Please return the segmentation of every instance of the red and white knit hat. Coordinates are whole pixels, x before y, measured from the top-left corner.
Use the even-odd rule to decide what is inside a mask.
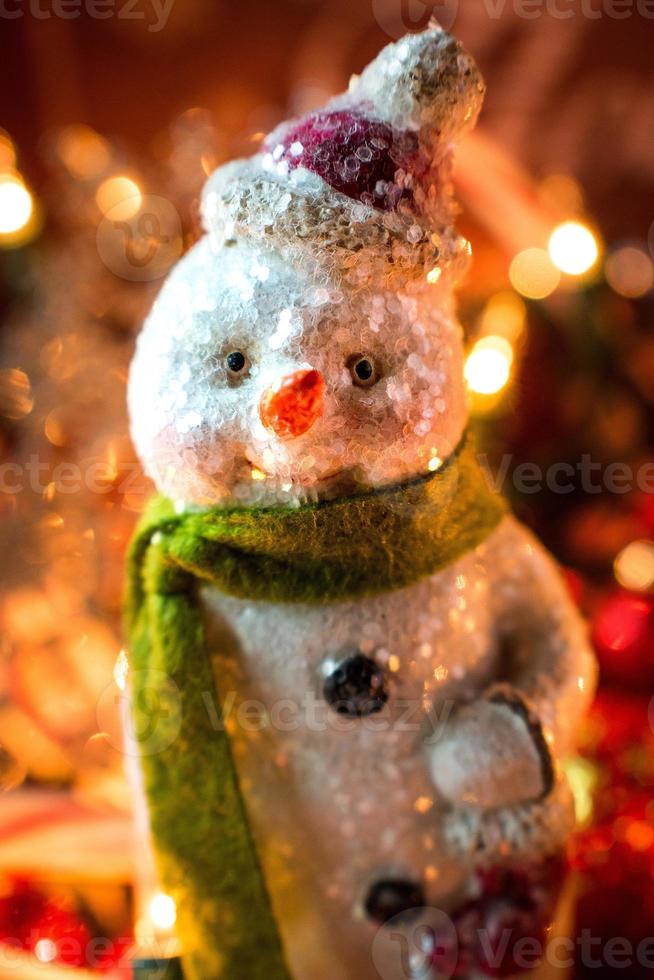
[[[474,61],[451,36],[436,26],[387,46],[360,76],[353,76],[348,91],[298,120],[285,122],[266,138],[260,154],[222,166],[208,180],[202,200],[205,228],[219,243],[248,237],[283,254],[290,262],[314,262],[354,284],[424,282],[426,277],[458,276],[467,254],[467,244],[453,229],[455,210],[451,188],[451,153],[453,141],[476,122],[485,89]]]

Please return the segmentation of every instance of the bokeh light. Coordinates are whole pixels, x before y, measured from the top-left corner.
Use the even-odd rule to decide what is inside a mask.
[[[651,290],[654,285],[654,265],[651,258],[644,249],[634,246],[624,246],[612,252],[605,261],[605,272],[607,280],[614,291],[627,298],[635,299],[643,296]]]
[[[174,926],[176,919],[176,908],[174,900],[169,896],[161,892],[155,894],[150,900],[148,907],[148,912],[153,924],[156,929],[163,931],[170,930]]]
[[[626,653],[630,650],[637,647],[647,633],[647,628],[650,617],[650,604],[646,597],[623,592],[607,600],[596,615],[593,624],[594,639],[598,648],[617,654]]]
[[[30,380],[25,372],[17,368],[1,368],[0,373],[0,417],[16,421],[22,419],[32,411],[34,403]]]
[[[545,249],[533,247],[522,251],[515,256],[510,266],[509,277],[514,289],[523,296],[530,299],[543,299],[550,295],[556,289],[560,282],[560,273]]]
[[[615,577],[622,586],[633,591],[647,591],[654,587],[654,542],[647,540],[639,540],[630,543],[619,552],[614,562],[614,569]]]
[[[130,177],[123,175],[118,175],[107,179],[98,187],[95,197],[98,206],[102,213],[106,214],[111,210],[111,217],[116,220],[127,220],[134,216],[139,211],[142,201],[142,193],[137,183]]]
[[[6,173],[14,170],[16,166],[16,154],[14,145],[8,133],[0,128],[0,173]]]
[[[34,947],[34,953],[36,958],[43,963],[48,963],[54,961],[57,956],[57,947],[53,940],[48,938],[42,938],[37,941]]]
[[[597,239],[587,226],[577,221],[567,221],[558,226],[552,233],[549,240],[548,249],[551,260],[560,271],[570,276],[580,276],[589,271],[596,263],[599,256],[599,247]]]
[[[12,236],[24,229],[28,226],[33,213],[33,202],[31,194],[20,177],[14,173],[2,173],[0,177],[0,235],[7,236]]]
[[[565,761],[564,768],[573,795],[576,821],[578,826],[586,826],[591,820],[593,813],[593,798],[598,779],[597,767],[588,760],[577,756]]]
[[[560,213],[569,215],[579,213],[583,207],[583,194],[582,189],[577,180],[568,174],[555,173],[548,176],[541,182],[538,188],[538,198],[546,206],[556,210]]]
[[[72,176],[82,180],[97,178],[104,172],[110,163],[111,155],[107,141],[90,127],[81,124],[66,126],[59,134],[57,140],[57,151],[62,161]]]
[[[513,351],[511,345],[503,336],[488,336],[482,338],[476,343],[466,359],[465,368],[465,378],[469,388],[472,392],[483,395],[494,395],[501,391],[509,380],[513,358]]]
[[[485,305],[480,318],[479,327],[480,334],[484,336],[493,335],[507,338],[508,343],[515,343],[524,330],[526,322],[526,307],[522,299],[514,292],[506,290],[492,295]]]

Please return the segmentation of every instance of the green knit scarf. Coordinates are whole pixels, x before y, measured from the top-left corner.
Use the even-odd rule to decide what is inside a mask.
[[[164,885],[176,900],[187,980],[291,980],[241,792],[227,733],[214,725],[207,707],[207,695],[223,703],[226,692],[216,688],[205,640],[198,586],[206,582],[229,594],[251,600],[296,603],[326,603],[352,600],[408,586],[450,564],[482,542],[498,524],[506,508],[501,498],[490,490],[467,441],[435,472],[398,486],[369,491],[353,497],[295,507],[215,508],[200,512],[177,513],[169,501],[155,497],[142,520],[130,548],[126,622],[132,666],[133,707],[153,834]]]

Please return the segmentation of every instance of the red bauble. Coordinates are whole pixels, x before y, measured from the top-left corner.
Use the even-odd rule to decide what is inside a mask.
[[[609,679],[617,685],[635,688],[642,691],[643,687],[654,682],[654,597],[616,589],[604,599],[595,613],[592,625],[592,638],[599,658],[603,680]]]
[[[89,930],[72,905],[58,898],[49,897],[35,887],[27,880],[17,879],[12,884],[8,893],[0,897],[0,941],[35,955],[44,962],[52,962],[75,967],[84,966],[91,936]]]

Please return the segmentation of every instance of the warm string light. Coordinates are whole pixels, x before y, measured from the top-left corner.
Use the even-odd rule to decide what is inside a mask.
[[[15,170],[16,166],[16,155],[15,148],[11,139],[5,130],[0,130],[0,173],[6,173]]]
[[[548,244],[548,252],[553,264],[564,274],[575,277],[581,276],[589,272],[595,265],[599,257],[599,244],[597,238],[587,226],[578,221],[566,221],[555,228],[550,237]]]
[[[649,254],[641,247],[635,245],[618,248],[607,257],[604,268],[607,281],[614,291],[625,298],[636,299],[645,295],[654,287],[654,264]]]
[[[478,331],[480,336],[495,336],[504,337],[510,344],[514,344],[520,337],[525,329],[527,313],[525,303],[515,292],[506,290],[493,295],[486,303],[479,320]]]
[[[152,896],[147,907],[149,916],[156,932],[168,932],[174,927],[177,915],[175,902],[169,895],[159,892]]]
[[[37,226],[36,213],[34,199],[23,178],[16,168],[16,152],[12,140],[5,131],[0,131],[0,246],[12,248],[25,244],[35,233]]]
[[[477,341],[467,357],[464,370],[465,379],[470,390],[475,394],[488,396],[498,394],[506,385],[510,376],[513,359],[513,349],[510,343],[504,337],[491,335],[482,338]]]
[[[153,891],[142,906],[143,912],[135,926],[135,944],[131,952],[131,958],[134,965],[156,961],[162,964],[179,955],[179,943],[174,931],[177,918],[177,910],[175,900],[169,895],[160,891]]]
[[[592,273],[597,265],[601,249],[599,239],[587,225],[577,220],[567,220],[555,227],[552,231],[546,248],[530,247],[519,252],[512,260],[509,271],[509,279],[516,292],[528,299],[543,300],[552,294],[565,280],[579,280]]]
[[[142,193],[137,183],[131,178],[125,175],[115,175],[102,182],[96,191],[95,200],[101,212],[106,215],[110,212],[112,220],[128,220],[136,215],[141,207],[142,201]]]
[[[6,245],[14,246],[24,243],[30,236],[30,228],[34,214],[34,205],[32,196],[21,177],[16,173],[0,174],[0,241]]]
[[[619,552],[614,561],[614,573],[617,580],[623,587],[632,591],[645,592],[654,589],[654,542],[647,540],[637,540],[629,544]]]
[[[573,795],[576,821],[579,827],[587,826],[591,821],[593,813],[593,798],[598,779],[597,768],[589,761],[580,757],[573,757],[564,763],[564,769]]]
[[[509,271],[509,278],[513,287],[518,293],[526,298],[534,300],[540,300],[544,299],[554,292],[559,285],[561,280],[560,272],[551,259],[549,253],[545,249],[533,247],[525,249],[516,255],[511,263]]]
[[[58,133],[56,148],[58,155],[67,169],[74,178],[81,180],[88,180],[99,179],[107,169],[111,161],[111,152],[107,141],[101,136],[89,127],[81,124],[75,124],[66,127]]]
[[[28,415],[34,407],[34,400],[30,380],[26,373],[17,368],[1,368],[0,373],[0,416],[17,421]]]
[[[465,375],[468,386],[473,395],[481,396],[475,407],[481,411],[488,411],[509,381],[514,357],[514,345],[518,342],[526,324],[526,308],[522,298],[543,301],[569,280],[580,280],[595,269],[600,255],[600,241],[588,226],[577,220],[566,220],[553,229],[546,248],[533,246],[524,249],[514,256],[509,267],[509,278],[513,291],[503,291],[490,298],[485,306],[478,323],[480,338],[468,355],[465,366]],[[566,197],[570,206],[581,208],[582,202],[581,192],[575,180],[557,174],[543,190],[544,199]],[[647,277],[644,271],[640,274],[643,284]]]
[[[576,179],[566,174],[554,173],[544,178],[540,183],[537,189],[537,196],[545,207],[560,214],[576,215],[582,213],[584,206],[583,191]]]
[[[469,390],[473,397],[473,410],[480,414],[493,410],[510,379],[515,355],[515,345],[519,343],[526,325],[526,308],[522,299],[514,292],[505,290],[490,297],[485,305],[477,323],[478,339],[468,354],[464,368],[464,375]]]
[[[21,178],[16,174],[7,173],[0,176],[0,235],[11,235],[19,231],[28,223],[33,211],[33,202],[30,194]]]

